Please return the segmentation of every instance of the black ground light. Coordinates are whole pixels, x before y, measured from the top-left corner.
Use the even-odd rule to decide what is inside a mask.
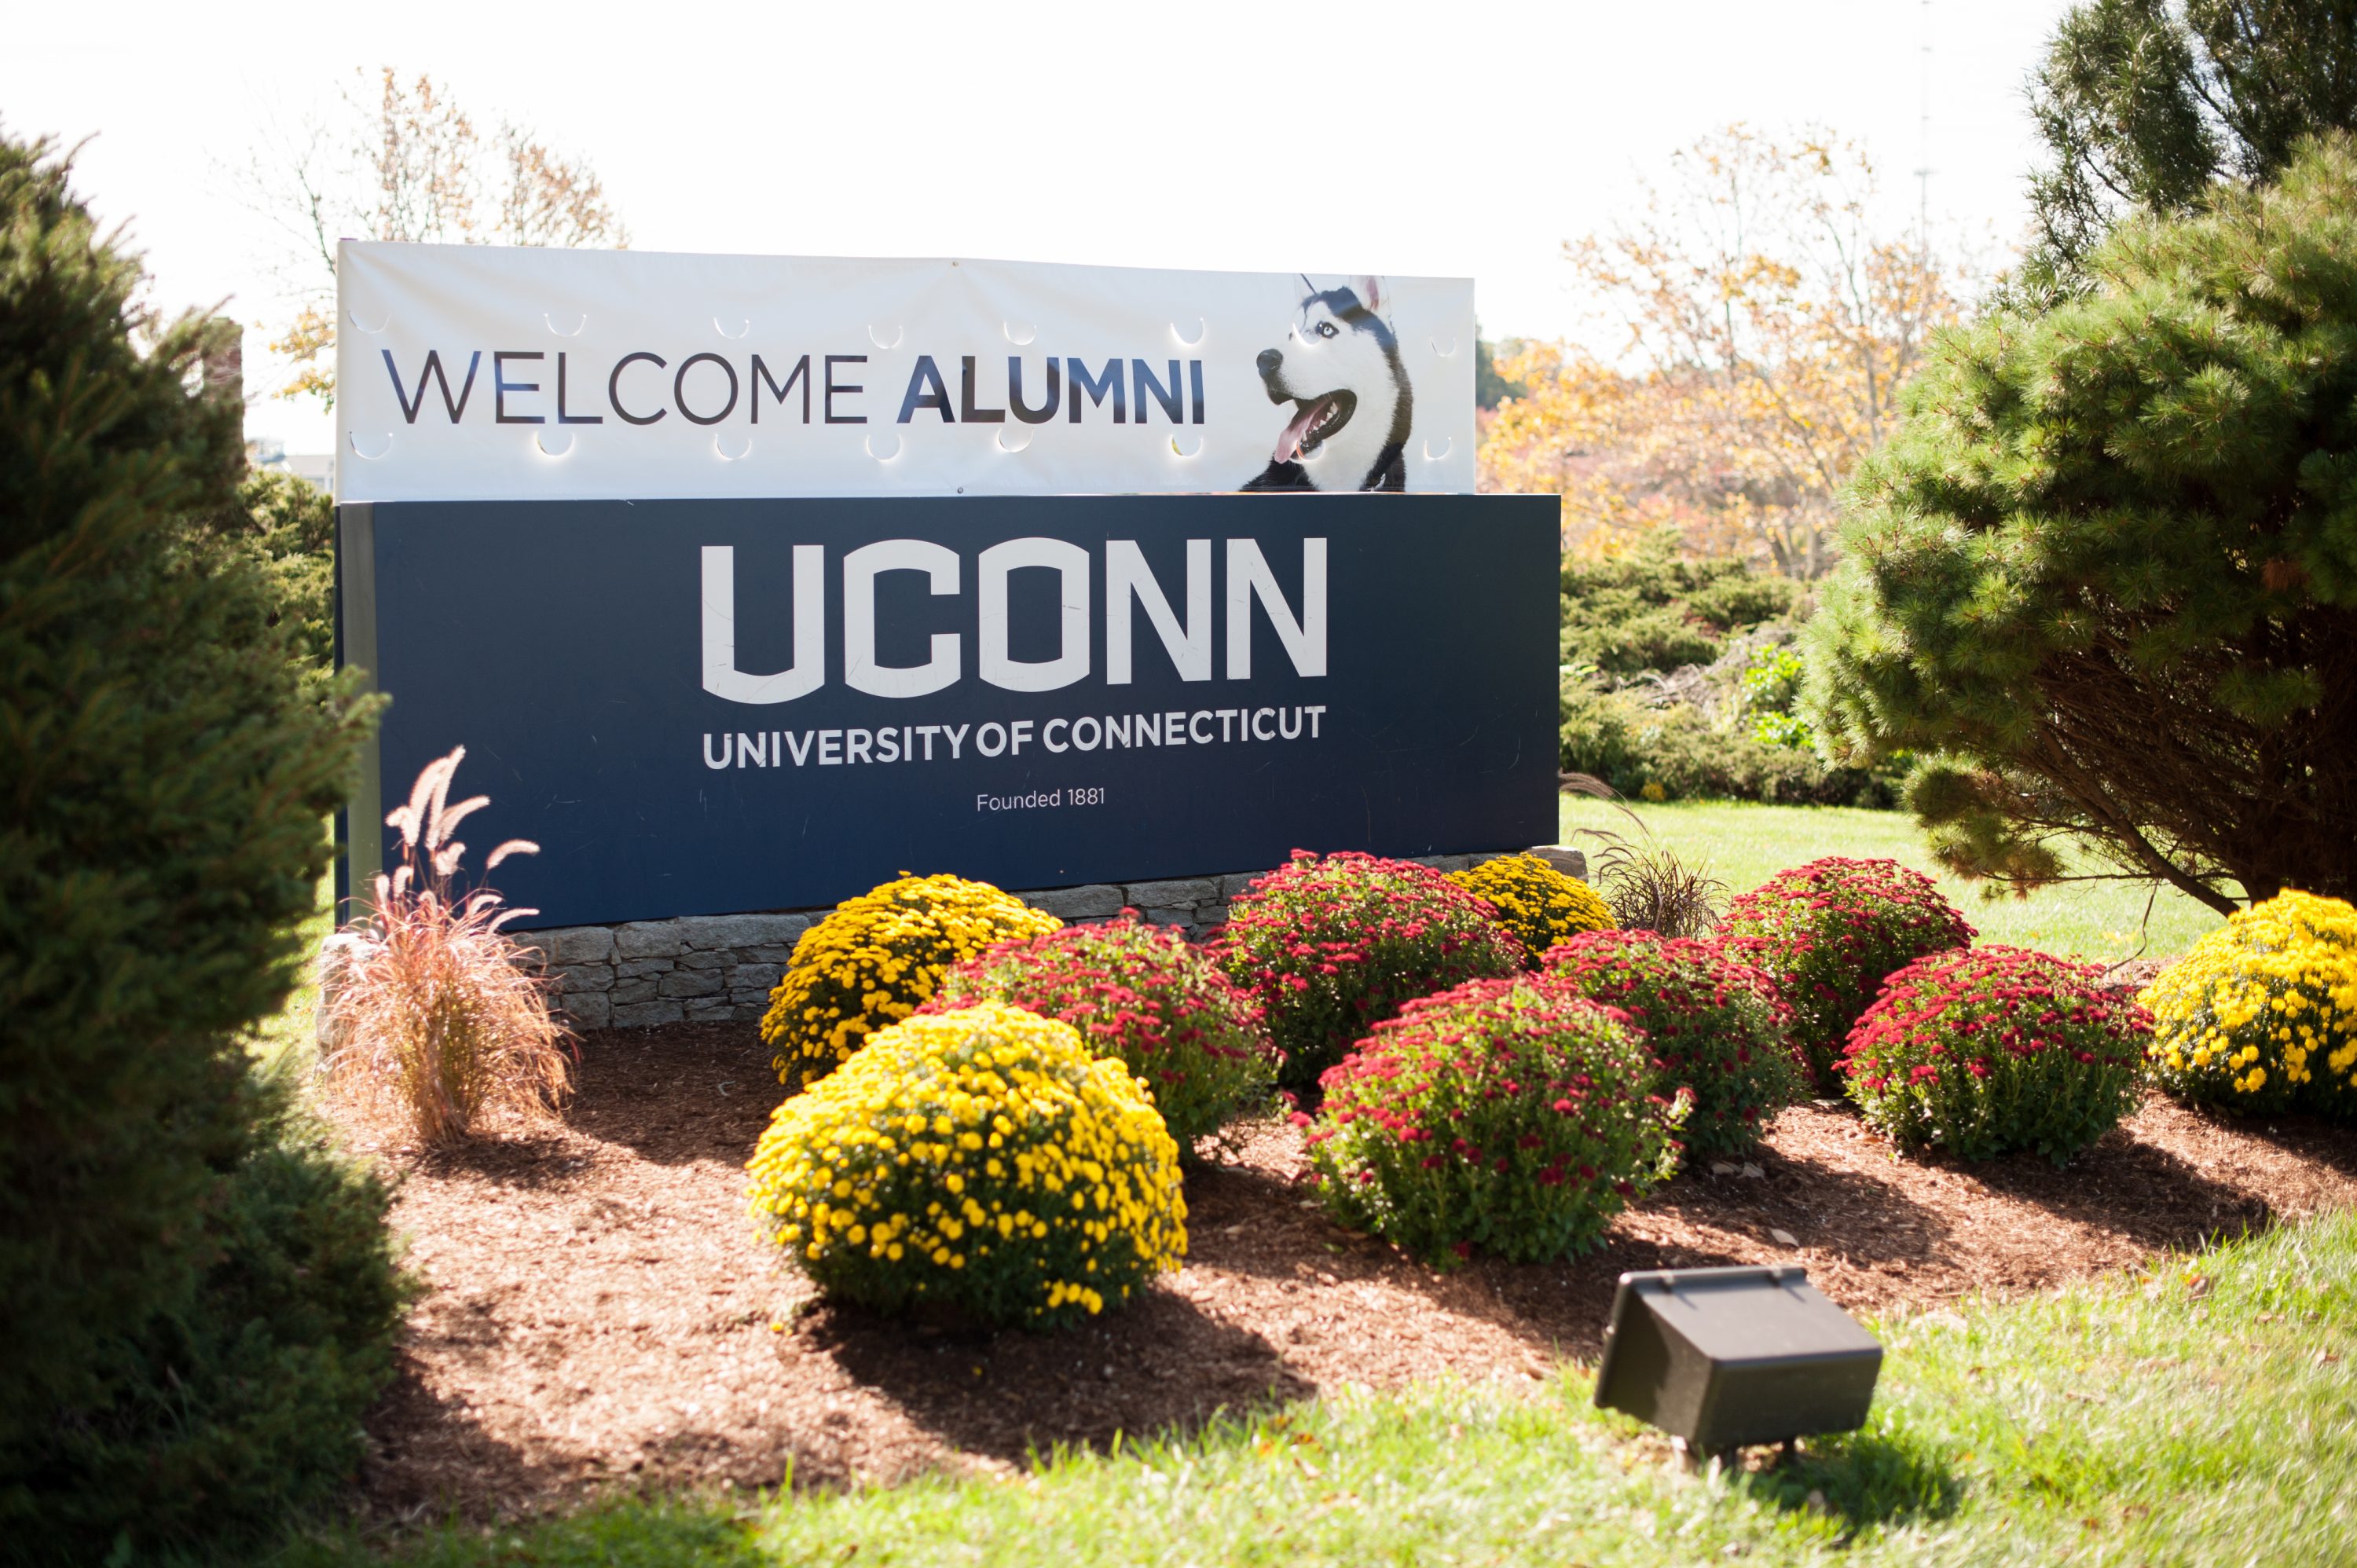
[[[1865,1423],[1882,1359],[1882,1347],[1863,1327],[1809,1283],[1803,1267],[1783,1265],[1630,1273],[1620,1276],[1596,1386],[1596,1405],[1624,1411],[1671,1434],[1691,1465],[1746,1444],[1787,1442],[1805,1434],[1855,1430]]]

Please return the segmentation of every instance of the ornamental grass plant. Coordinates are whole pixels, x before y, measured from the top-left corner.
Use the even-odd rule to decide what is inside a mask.
[[[1279,1081],[1289,1090],[1307,1090],[1361,1036],[1408,1002],[1469,980],[1507,976],[1523,968],[1520,943],[1497,922],[1489,904],[1434,869],[1350,851],[1323,857],[1296,849],[1286,865],[1257,879],[1231,904],[1230,918],[1213,947],[1227,975],[1256,995],[1284,1063]]]
[[[1500,923],[1522,943],[1527,966],[1535,967],[1541,955],[1556,943],[1580,932],[1606,929],[1614,925],[1613,909],[1587,882],[1565,873],[1533,854],[1502,855],[1449,875],[1449,879],[1492,905]]]
[[[1674,1130],[1684,1108],[1652,1091],[1655,1065],[1629,1015],[1584,999],[1567,985],[1544,976],[1475,981],[1411,1003],[1324,1077],[1325,1100],[1316,1122],[1300,1113],[1320,1197],[1342,1223],[1383,1236],[1421,1260],[1447,1266],[1480,1250],[1522,1263],[1566,1258],[1593,1247],[1616,1214],[1676,1169]]]
[[[1850,1030],[1873,1002],[1887,976],[1920,958],[1971,944],[1976,932],[1927,877],[1893,861],[1828,856],[1783,871],[1733,900],[1716,932],[1734,953],[1770,975],[1792,1015],[1792,1031],[1818,1087],[1833,1093],[1842,1090],[1838,1062]]]
[[[569,1033],[549,1012],[550,981],[533,967],[533,956],[500,928],[533,910],[505,907],[496,891],[462,889],[457,879],[467,846],[453,835],[462,820],[490,802],[480,794],[452,805],[447,792],[466,749],[462,746],[422,769],[408,800],[384,819],[402,832],[404,865],[377,878],[366,918],[351,929],[338,972],[324,976],[323,999],[337,1042],[321,1063],[331,1085],[364,1106],[390,1110],[425,1145],[446,1144],[467,1137],[486,1113],[536,1121],[560,1108],[571,1093]],[[495,847],[485,860],[488,872],[512,855],[537,853],[528,841],[510,840]]]
[[[1256,1004],[1177,930],[1143,922],[1132,909],[1116,921],[1064,929],[1022,940],[1000,943],[953,968],[920,1015],[954,1010],[995,1000],[1073,1025],[1097,1054],[1117,1058],[1147,1086],[1184,1161],[1192,1159],[1193,1144],[1268,1093],[1278,1063]]]
[[[2101,970],[2021,948],[1996,945],[1941,953],[1915,961],[1891,975],[1851,1034],[1843,1064],[1849,1094],[1868,1123],[1910,1154],[1929,1149],[1978,1160],[2018,1150],[2034,1151],[2061,1165],[2108,1133],[2136,1104],[2150,1021],[2143,1007],[2095,989]]]
[[[1755,1144],[1775,1112],[1804,1093],[1808,1075],[1788,1036],[1789,1013],[1771,980],[1714,940],[1665,938],[1649,930],[1584,932],[1545,952],[1541,972],[1594,1002],[1623,1010],[1642,1031],[1655,1065],[1654,1087],[1664,1097],[1685,1091],[1693,1102],[1679,1136],[1689,1155],[1732,1152]]]
[[[2357,909],[2342,900],[2288,891],[2237,912],[2154,981],[2138,997],[2155,1021],[2150,1050],[2156,1079],[2170,1093],[2195,1102],[2266,1113],[2303,1107],[2347,1122],[2357,1122]]]
[[[791,1093],[815,1082],[851,1058],[871,1034],[906,1017],[936,992],[950,969],[1002,941],[1037,937],[1060,929],[1061,922],[986,883],[944,875],[921,877],[905,875],[843,903],[802,935],[760,1025],[761,1039],[774,1049],[773,1067]]]
[[[1049,1327],[1082,1319],[1126,1300],[1159,1273],[1177,1270],[1187,1245],[1176,1147],[1145,1086],[1113,1058],[1097,1058],[1073,1026],[996,1003],[909,1018],[877,1031],[844,1067],[778,1108],[748,1165],[750,1208],[764,1237],[792,1255],[828,1296],[893,1314],[929,1305],[963,1313],[986,1324]]]

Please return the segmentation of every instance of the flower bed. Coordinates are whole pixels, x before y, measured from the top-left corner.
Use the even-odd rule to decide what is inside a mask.
[[[1145,923],[1128,910],[1122,920],[1072,927],[1028,940],[999,944],[950,971],[938,993],[919,1011],[926,1015],[996,1000],[1073,1025],[1099,1053],[1117,1057],[1146,1084],[1184,1158],[1191,1156],[1192,1144],[1267,1091],[1278,1064],[1254,1001],[1175,930]]]
[[[767,1239],[792,1253],[826,1294],[891,1313],[931,1303],[959,1308],[987,1323],[1050,1326],[1093,1315],[1127,1298],[1159,1272],[1176,1270],[1187,1246],[1176,1147],[1143,1086],[1114,1059],[1093,1058],[1076,1029],[1020,1009],[996,1004],[909,1019],[880,1031],[841,1069],[780,1106],[748,1165],[750,1207]]]
[[[1255,994],[1285,1063],[1279,1080],[1291,1089],[1308,1088],[1372,1027],[1408,1002],[1468,980],[1509,975],[1523,967],[1519,945],[1495,920],[1489,905],[1440,873],[1414,863],[1344,852],[1323,858],[1297,850],[1287,865],[1255,880],[1235,901],[1214,950],[1228,976]]]
[[[1694,1102],[1679,1135],[1690,1155],[1737,1151],[1756,1142],[1772,1113],[1800,1096],[1806,1085],[1806,1069],[1796,1055],[1787,1031],[1788,1012],[1769,977],[1732,955],[1720,941],[1664,938],[1649,931],[1600,930],[1583,933],[1546,951],[1541,972],[1596,1002],[1622,1009],[1642,1029],[1656,1067],[1655,1089],[1665,1096],[1685,1090]]]
[[[1062,923],[990,885],[944,875],[920,878],[906,875],[846,901],[802,935],[760,1026],[761,1038],[774,1048],[773,1066],[791,1090],[815,1081],[850,1058],[870,1034],[905,1017],[932,994],[950,968],[1002,940],[1031,937],[1057,929]]]
[[[1894,973],[1851,1034],[1844,1064],[1848,1092],[1869,1123],[1908,1151],[1934,1147],[1975,1160],[2027,1148],[2061,1163],[2110,1131],[2135,1106],[2150,1022],[2143,1008],[2094,989],[2100,970],[2020,948],[1993,946],[1946,952],[1919,961]]]
[[[1567,1257],[1595,1245],[1615,1214],[1674,1169],[1676,1155],[1664,1102],[1651,1091],[1653,1064],[1626,1014],[1584,1000],[1565,984],[1536,977],[1476,981],[1410,1004],[1323,1079],[1327,1095],[1316,1123],[1302,1114],[1321,1197],[1343,1223],[1376,1232],[1426,1261],[1446,1264],[1480,1249],[1520,1262]]]
[[[2357,910],[2345,901],[2288,891],[2231,916],[2224,927],[2200,940],[2184,959],[2161,973],[2139,998],[2156,1021],[2151,1050],[2157,1078],[2168,1090],[2191,1101],[2269,1112],[2301,1105],[2344,1121],[2357,1121]]]
[[[1733,951],[1770,976],[1792,1013],[1792,1035],[1819,1086],[1839,1091],[1838,1062],[1849,1031],[1874,1000],[1887,976],[1921,957],[1970,944],[1975,930],[1926,877],[1890,860],[1826,857],[1781,872],[1733,900],[1717,931]]]

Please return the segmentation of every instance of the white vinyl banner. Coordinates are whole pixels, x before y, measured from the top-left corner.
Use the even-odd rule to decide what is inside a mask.
[[[1470,280],[1169,271],[974,261],[775,258],[345,242],[339,250],[338,499],[348,502],[462,499],[1214,492],[1250,489],[1471,491],[1475,489],[1474,303]]]

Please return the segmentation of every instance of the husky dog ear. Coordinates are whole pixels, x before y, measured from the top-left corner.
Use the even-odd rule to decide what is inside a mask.
[[[1362,306],[1372,313],[1382,315],[1387,302],[1386,292],[1381,279],[1373,275],[1363,275],[1353,279],[1352,287]]]

